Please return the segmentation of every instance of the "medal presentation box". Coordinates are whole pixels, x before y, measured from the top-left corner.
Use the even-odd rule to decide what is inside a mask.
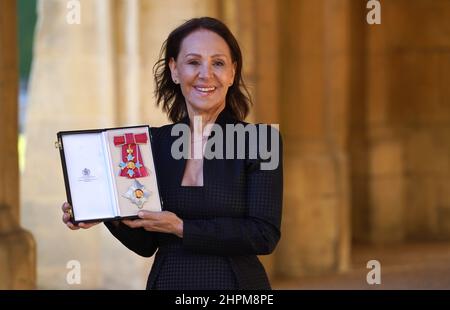
[[[152,151],[150,130],[150,126],[136,126],[106,129],[73,131],[64,131],[58,132],[56,145],[60,152],[66,190],[67,200],[72,206],[71,215],[73,223],[115,220],[137,218],[137,214],[140,210],[157,211],[162,211],[162,202],[160,197]]]

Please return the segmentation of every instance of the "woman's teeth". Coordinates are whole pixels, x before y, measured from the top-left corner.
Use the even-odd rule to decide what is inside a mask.
[[[210,92],[215,90],[217,88],[215,87],[195,87],[196,90],[203,92]]]

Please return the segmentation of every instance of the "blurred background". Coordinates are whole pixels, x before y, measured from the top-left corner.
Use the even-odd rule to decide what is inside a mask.
[[[450,288],[450,0],[79,0],[0,0],[0,161],[3,165],[0,177],[0,289],[79,289],[143,289],[152,260],[139,257],[125,248],[100,225],[85,231],[70,231],[62,224],[60,206],[66,199],[59,154],[54,145],[57,131],[143,124],[158,126],[169,123],[164,114],[154,105],[152,67],[157,60],[162,43],[172,29],[191,17],[212,16],[222,19],[237,37],[244,54],[244,77],[250,88],[255,104],[247,121],[279,124],[284,140],[285,184],[281,240],[274,254],[261,258],[270,276],[274,288],[301,289],[381,289]],[[69,284],[67,278],[75,259],[81,268],[81,283]],[[381,266],[381,284],[371,284],[367,279]],[[377,8],[380,4],[379,24],[368,24]],[[380,265],[367,264],[375,259]]]

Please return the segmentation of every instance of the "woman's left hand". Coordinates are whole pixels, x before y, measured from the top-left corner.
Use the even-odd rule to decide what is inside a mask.
[[[175,214],[171,212],[167,211],[155,212],[142,210],[137,213],[140,219],[132,220],[123,220],[122,222],[126,225],[132,228],[136,228],[141,227],[148,231],[153,231],[157,232],[170,233],[174,234],[181,238],[183,237],[183,221]]]

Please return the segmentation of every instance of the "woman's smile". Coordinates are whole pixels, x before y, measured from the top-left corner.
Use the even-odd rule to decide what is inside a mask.
[[[204,97],[211,96],[217,88],[218,87],[212,86],[194,86],[194,89],[197,91],[198,95]]]

